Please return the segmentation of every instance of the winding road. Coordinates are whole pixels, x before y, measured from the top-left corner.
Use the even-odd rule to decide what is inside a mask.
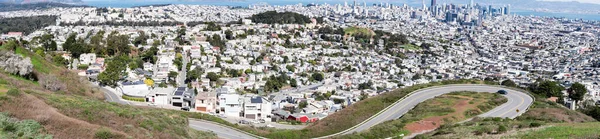
[[[479,117],[501,117],[514,118],[525,112],[533,102],[534,100],[531,96],[524,92],[522,92],[512,89],[497,86],[481,85],[448,85],[444,86],[439,86],[422,89],[413,92],[375,115],[361,123],[347,130],[334,134],[318,138],[327,138],[339,135],[350,134],[356,132],[364,131],[382,122],[399,118],[420,103],[428,99],[445,94],[457,91],[462,91],[485,92],[494,93],[500,90],[505,90],[508,92],[505,96],[508,100],[507,102],[483,114],[479,115]],[[219,137],[226,138],[254,138],[247,135],[245,136],[241,136],[245,133],[238,132],[227,127],[222,127],[219,125],[208,123],[190,123],[190,126],[195,129],[215,132]]]

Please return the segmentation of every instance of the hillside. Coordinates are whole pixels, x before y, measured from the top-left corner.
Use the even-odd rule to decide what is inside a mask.
[[[78,76],[73,72],[56,65],[40,55],[31,52],[18,46],[15,52],[11,51],[25,57],[29,57],[33,66],[33,73],[37,78],[26,78],[0,70],[0,107],[0,111],[5,113],[16,121],[26,121],[40,124],[44,128],[34,130],[41,134],[47,134],[55,138],[217,138],[213,133],[197,131],[188,127],[188,118],[207,119],[218,122],[225,122],[217,118],[208,115],[179,111],[145,107],[138,107],[105,102],[103,93],[89,85],[87,80]],[[54,82],[65,86],[55,91],[47,90],[48,86],[56,85],[46,82],[50,79]],[[6,131],[13,131],[12,127],[1,127]],[[0,51],[10,51],[2,47]],[[13,132],[6,132],[9,137]],[[4,131],[0,136],[5,136]],[[13,130],[19,132],[18,128]]]

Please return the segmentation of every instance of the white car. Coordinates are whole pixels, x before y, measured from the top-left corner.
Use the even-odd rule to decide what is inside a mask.
[[[266,126],[266,127],[273,128],[275,127],[269,124],[267,125]]]

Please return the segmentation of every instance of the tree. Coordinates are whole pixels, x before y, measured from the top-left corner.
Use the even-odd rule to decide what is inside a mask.
[[[129,55],[131,50],[130,51],[129,40],[129,36],[127,35],[119,35],[119,33],[115,31],[114,31],[107,37],[106,41],[107,51],[109,56],[119,55],[123,54],[125,55]]]
[[[175,80],[178,75],[178,73],[174,71],[170,71],[168,74],[169,81],[170,80]]]
[[[564,88],[560,86],[557,82],[551,81],[538,81],[530,87],[530,89],[533,93],[545,96],[545,97],[560,96],[562,95],[561,92]]]
[[[297,87],[297,80],[295,79],[290,79],[290,86],[293,87]]]
[[[216,81],[220,78],[219,75],[215,74],[217,73],[212,72],[208,72],[207,74],[207,78],[209,78],[211,82],[212,81]]]
[[[509,79],[502,81],[501,84],[502,85],[510,87],[517,87],[517,84],[511,80]]]
[[[117,56],[107,62],[106,70],[98,75],[98,79],[101,84],[107,85],[112,87],[116,87],[118,82],[122,77],[126,75],[125,70],[126,70],[126,66],[122,66],[125,65],[129,62],[129,58],[126,56]]]
[[[291,65],[286,65],[286,69],[291,72],[295,72],[295,66]]]
[[[302,109],[307,107],[308,105],[309,104],[305,101],[303,101],[299,103],[299,108]]]
[[[585,94],[587,94],[587,90],[585,86],[585,85],[582,84],[578,82],[573,84],[572,85],[567,91],[569,95],[569,97],[577,102],[578,101],[582,101],[584,98]],[[577,104],[576,102],[575,104]]]
[[[204,73],[204,70],[203,69],[199,67],[195,67],[193,70],[189,71],[186,75],[186,81],[184,82],[188,82],[195,81]]]
[[[234,39],[233,32],[230,30],[226,30],[225,33],[225,38],[229,40],[230,40]]]
[[[324,77],[323,73],[313,73],[311,76],[312,79],[317,81],[321,81],[325,78]]]
[[[68,60],[64,59],[62,56],[57,54],[58,55],[56,55],[52,57],[52,61],[56,64],[60,66],[65,66],[69,64]]]

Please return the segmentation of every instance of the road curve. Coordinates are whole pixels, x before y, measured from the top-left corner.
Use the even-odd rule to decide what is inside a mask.
[[[194,129],[204,131],[208,131],[217,134],[218,138],[231,139],[254,139],[255,137],[249,135],[235,130],[229,127],[225,127],[211,122],[198,120],[194,120],[190,119],[189,122],[189,126]]]
[[[351,133],[364,131],[376,125],[385,121],[397,119],[399,118],[420,103],[426,100],[445,94],[458,91],[462,91],[485,92],[494,93],[500,90],[505,90],[508,92],[505,96],[508,100],[507,102],[485,113],[477,116],[482,117],[503,117],[514,118],[525,112],[534,101],[532,97],[526,93],[511,89],[497,86],[479,85],[449,85],[443,86],[432,87],[420,90],[418,90],[399,102],[395,104],[385,111],[354,128],[337,134],[337,135],[344,134],[351,134]],[[519,112],[516,112],[518,108]],[[331,137],[330,135],[325,137]]]
[[[412,109],[418,104],[426,100],[445,94],[458,91],[466,91],[495,93],[499,90],[506,90],[509,94],[504,95],[508,100],[507,102],[485,113],[477,116],[482,117],[501,117],[514,118],[525,112],[534,101],[531,96],[524,92],[498,86],[480,85],[451,85],[430,87],[414,92],[385,109],[377,115],[370,118],[356,126],[347,130],[334,134],[318,138],[327,138],[339,135],[349,134],[364,131],[382,122],[397,119]],[[232,130],[221,131],[221,129],[227,127],[220,127],[220,125],[206,125],[212,123],[204,123],[200,124],[190,123],[190,126],[195,129],[215,132],[219,136],[225,138],[254,138],[254,137],[247,135],[245,137],[240,135],[245,133],[243,133]],[[207,128],[197,128],[204,126]],[[516,112],[518,108],[519,112]]]

